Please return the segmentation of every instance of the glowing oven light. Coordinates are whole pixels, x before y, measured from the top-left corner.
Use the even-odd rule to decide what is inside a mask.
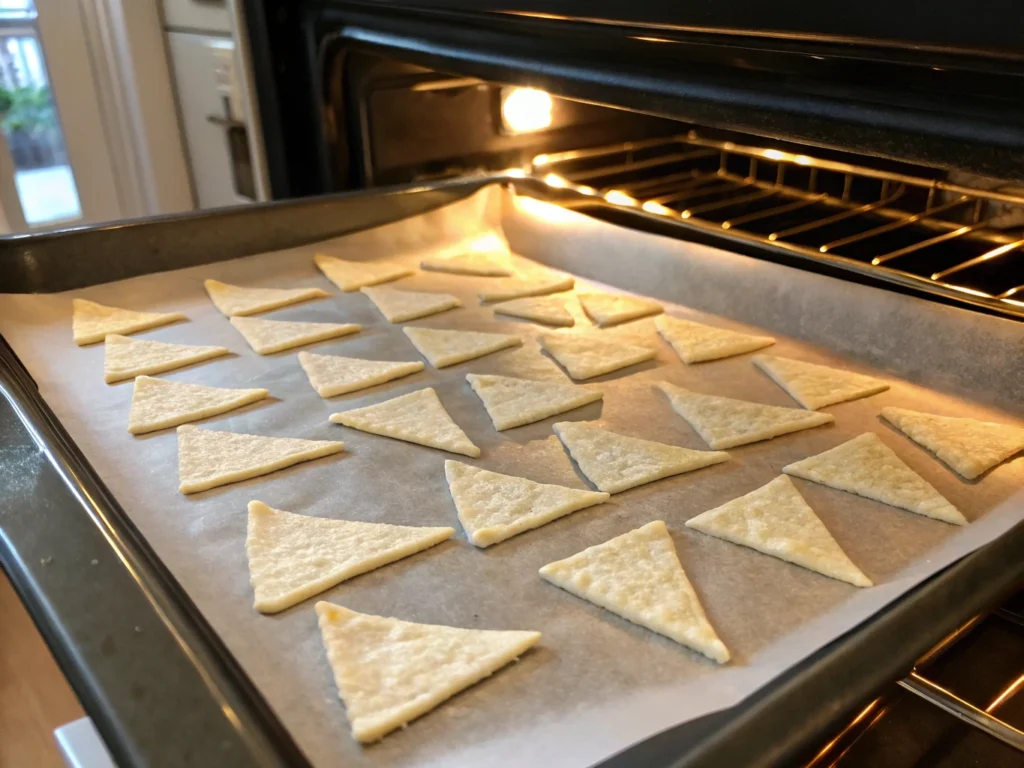
[[[553,173],[550,173],[545,176],[544,180],[547,185],[558,188],[566,188],[569,186],[569,182],[564,178]]]
[[[503,91],[502,96],[501,115],[505,128],[511,133],[524,133],[542,130],[552,125],[553,98],[545,91],[532,88],[510,88]]]
[[[638,201],[622,191],[618,190],[611,190],[604,194],[604,197],[607,201],[616,205],[629,206],[633,206],[637,205]]]

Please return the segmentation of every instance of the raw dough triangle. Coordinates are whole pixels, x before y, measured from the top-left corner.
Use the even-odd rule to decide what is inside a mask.
[[[523,478],[490,471],[448,459],[445,463],[446,478],[460,520],[471,542],[478,547],[488,547],[525,531],[537,528],[568,514],[607,501],[609,494],[574,489],[557,485],[540,483]]]
[[[349,261],[322,254],[315,254],[314,260],[317,267],[341,290],[347,292],[355,291],[365,286],[370,286],[399,279],[413,274],[415,270],[401,265],[385,262],[361,262]]]
[[[328,659],[355,738],[364,743],[372,742],[430,711],[449,698],[489,676],[514,660],[539,641],[541,634],[534,632],[466,629],[408,622],[393,618],[358,613],[323,600],[315,606]]]
[[[569,374],[574,379],[581,380],[595,377],[655,358],[657,354],[656,350],[607,338],[599,338],[593,335],[555,334],[546,334],[539,338],[540,344]]]
[[[255,595],[254,608],[263,613],[277,613],[349,579],[424,550],[450,538],[455,530],[448,527],[416,527],[312,517],[274,509],[259,501],[248,503],[248,528],[246,546],[251,582]]]
[[[488,286],[479,292],[478,296],[483,302],[504,301],[517,298],[542,295],[560,292],[574,288],[574,279],[568,276],[554,275],[545,275],[533,277],[513,277],[495,280]]]
[[[428,359],[433,366],[439,369],[486,355],[507,348],[522,345],[522,338],[513,335],[467,331],[435,329],[419,327],[408,327],[403,330],[421,354]]]
[[[645,298],[605,293],[579,293],[578,297],[584,311],[590,319],[600,327],[607,327],[616,325],[639,318],[662,313],[663,309],[661,304],[653,300]]]
[[[461,306],[459,299],[451,294],[407,291],[386,287],[367,287],[359,290],[369,297],[389,322],[398,323],[423,317]]]
[[[503,302],[494,306],[494,313],[525,319],[552,326],[567,327],[574,326],[575,320],[566,307],[564,299],[558,296],[543,296],[541,297],[529,297]]]
[[[889,389],[889,385],[878,379],[821,365],[769,355],[758,355],[753,360],[754,364],[763,371],[805,408],[815,410],[829,405],[869,396]]]
[[[860,587],[869,587],[873,584],[848,557],[787,476],[783,475],[758,489],[690,519],[686,525],[703,533],[779,558],[832,578]]]
[[[495,427],[499,431],[524,425],[589,404],[603,398],[603,393],[576,385],[542,381],[536,381],[502,376],[467,374],[467,380],[483,403]]]
[[[135,379],[129,419],[129,433],[141,434],[174,426],[224,413],[265,398],[268,394],[267,389],[228,389],[180,382],[168,381],[147,376],[140,376]]]
[[[267,474],[303,462],[341,452],[345,445],[341,442],[271,437],[203,429],[187,424],[178,427],[179,477],[179,491],[184,494],[194,493]]]
[[[782,471],[788,474],[861,496],[952,524],[963,525],[968,522],[963,515],[928,483],[911,469],[873,433],[865,433],[828,451],[785,466]]]
[[[480,456],[480,450],[456,424],[445,409],[433,388],[425,388],[374,405],[333,414],[329,417],[332,422],[370,433],[474,457]]]
[[[758,403],[692,392],[670,384],[663,382],[655,385],[667,395],[674,410],[687,421],[710,447],[716,449],[725,449],[772,438],[785,434],[834,422],[834,417],[830,414],[811,412],[801,409],[765,405]]]
[[[664,315],[654,319],[655,326],[664,339],[670,344],[684,363],[689,364],[720,359],[754,351],[775,344],[775,339],[771,337],[750,335]]]
[[[228,284],[215,280],[209,279],[204,281],[204,285],[217,309],[227,316],[250,315],[314,299],[329,297],[329,293],[318,288],[275,289],[271,288],[252,288]]]
[[[696,594],[679,561],[673,542],[663,521],[656,521],[582,551],[569,558],[546,565],[540,569],[541,576],[549,582],[599,606],[701,653],[719,663],[727,662],[731,655],[711,626]]]
[[[913,440],[931,451],[941,460],[966,479],[973,479],[995,466],[1024,450],[1024,428],[967,418],[938,416],[900,408],[882,408],[881,415]]]
[[[109,384],[141,375],[159,373],[168,371],[230,353],[228,349],[215,346],[192,346],[144,340],[137,340],[115,334],[107,334],[105,345],[104,380]]]
[[[355,333],[361,330],[361,326],[357,324],[349,324],[271,320],[243,317],[230,317],[230,323],[241,333],[253,350],[262,355],[270,354],[312,343]]]
[[[513,272],[494,259],[491,255],[485,252],[468,252],[446,257],[436,257],[423,260],[420,265],[422,269],[463,275],[500,277],[511,276]]]
[[[602,491],[616,493],[670,476],[688,472],[728,460],[730,454],[720,451],[699,451],[627,436],[603,429],[593,424],[577,422],[559,422],[552,427],[585,476]]]
[[[81,346],[103,341],[108,334],[129,334],[187,319],[182,313],[162,313],[142,312],[102,305],[88,300],[75,298],[73,302],[73,316],[72,321],[74,342]]]
[[[323,399],[368,388],[421,371],[424,367],[422,362],[399,362],[367,360],[331,355],[315,354],[303,351],[298,353],[298,360],[308,376],[311,384]]]

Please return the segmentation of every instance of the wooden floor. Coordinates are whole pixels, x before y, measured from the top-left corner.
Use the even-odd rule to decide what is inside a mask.
[[[53,736],[53,729],[83,716],[80,706],[4,573],[0,569],[0,768],[59,768],[64,766]]]

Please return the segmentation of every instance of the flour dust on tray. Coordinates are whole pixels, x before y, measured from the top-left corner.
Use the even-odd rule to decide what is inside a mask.
[[[560,296],[539,296],[516,299],[503,302],[494,306],[494,313],[528,320],[547,325],[561,327],[572,327],[575,323],[575,319],[566,307],[564,298]]]
[[[418,361],[400,362],[369,360],[332,355],[316,354],[303,351],[298,353],[298,361],[306,373],[312,386],[323,399],[368,388],[424,370],[424,364]]]
[[[451,697],[488,677],[516,659],[539,641],[539,632],[467,629],[410,622],[392,618],[359,613],[335,604],[322,601],[316,604],[316,612],[328,660],[354,736],[358,741],[366,743],[377,741],[392,731],[429,712]],[[472,706],[476,700],[469,693],[461,702],[461,706]],[[492,723],[502,714],[495,710]]]
[[[774,406],[693,392],[662,381],[656,385],[668,398],[674,410],[687,421],[712,449],[727,449],[834,422],[834,417],[829,414],[810,412],[802,409]]]
[[[108,334],[105,342],[104,381],[109,384],[139,376],[165,372],[229,354],[229,350],[223,347],[213,346],[196,346],[135,339],[115,334]]]
[[[370,286],[399,279],[413,274],[416,270],[397,264],[379,261],[350,261],[319,253],[314,256],[314,263],[328,279],[344,292],[352,292],[366,286]]]
[[[616,325],[640,318],[659,314],[664,311],[662,305],[657,301],[643,297],[606,293],[586,293],[582,292],[577,295],[581,305],[585,313],[594,323],[603,328]]]
[[[650,630],[663,635],[720,663],[730,660],[730,653],[713,628],[678,558],[673,542],[664,521],[655,521],[566,558],[540,568],[540,575],[550,583]]]
[[[426,388],[387,400],[381,403],[330,415],[331,422],[370,433],[477,458],[481,451],[451,418],[433,388]]]
[[[342,452],[345,446],[342,442],[272,437],[202,429],[193,425],[182,425],[177,428],[179,464],[179,491],[185,495],[268,474],[299,463]]]
[[[450,538],[455,530],[448,527],[417,527],[313,517],[275,509],[259,501],[248,503],[248,520],[246,546],[251,582],[255,597],[254,608],[263,613],[277,613],[351,578],[420,552]]]
[[[466,331],[417,327],[407,327],[402,330],[417,349],[434,367],[439,369],[480,357],[504,349],[522,345],[522,338],[513,335],[472,331]]]
[[[368,287],[360,289],[376,306],[384,317],[391,323],[399,323],[435,314],[462,306],[460,300],[452,294],[429,292],[417,292],[384,287]]]
[[[805,408],[815,410],[830,405],[870,396],[888,390],[888,383],[872,377],[817,364],[769,355],[758,355],[752,362]]]
[[[556,293],[572,289],[575,283],[572,277],[554,274],[544,274],[540,275],[496,279],[479,291],[478,296],[482,302],[497,302],[526,297]]]
[[[76,298],[72,300],[73,311],[72,322],[73,339],[76,345],[82,346],[103,341],[108,334],[125,335],[188,319],[183,313],[163,313],[143,312],[107,306],[83,299]]]
[[[253,350],[259,354],[266,355],[317,342],[357,333],[362,327],[357,324],[349,324],[314,322],[285,321],[246,317],[231,317],[230,321],[233,327],[240,332]]]
[[[722,451],[699,451],[619,434],[586,422],[560,422],[553,425],[553,429],[585,476],[602,491],[618,493],[640,485],[723,462],[729,459],[729,454]]]
[[[583,380],[609,373],[656,358],[657,350],[593,334],[546,334],[539,338],[540,344],[569,374],[573,379]]]
[[[909,467],[873,433],[866,433],[824,452],[785,466],[782,471],[786,474],[805,479],[955,525],[966,525],[967,519],[932,486]]]
[[[128,431],[132,434],[143,434],[222,414],[267,397],[269,391],[261,388],[239,389],[224,388],[158,379],[147,376],[140,376],[135,379],[129,418]]]
[[[213,303],[225,316],[248,315],[255,314],[310,300],[330,297],[329,293],[318,288],[301,288],[289,289],[245,287],[225,283],[211,279],[206,279],[204,285]]]
[[[752,335],[724,329],[666,315],[661,315],[654,320],[657,330],[670,345],[685,365],[722,359],[754,351],[775,344],[775,339],[771,337]]]
[[[906,409],[889,407],[881,409],[881,416],[910,438],[930,451],[965,479],[973,479],[1024,450],[1024,428],[974,419],[934,415]]]
[[[557,485],[539,483],[525,478],[498,473],[448,459],[445,463],[446,478],[460,520],[471,542],[478,547],[487,547],[528,530],[534,529],[579,510],[602,503],[609,498],[609,494],[575,489]]]
[[[690,519],[685,525],[703,533],[737,544],[800,566],[823,575],[861,587],[871,587],[872,583],[845,553],[787,476],[782,475],[758,489]]]
[[[496,429],[500,431],[532,423],[548,417],[572,410],[602,399],[604,393],[573,384],[530,380],[503,376],[468,374],[466,378],[483,403]]]

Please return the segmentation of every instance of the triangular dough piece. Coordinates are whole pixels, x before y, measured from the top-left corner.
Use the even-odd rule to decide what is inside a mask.
[[[372,742],[432,710],[449,698],[489,676],[517,658],[540,640],[540,633],[534,632],[467,629],[408,622],[393,618],[358,613],[323,600],[315,606],[328,659],[355,738],[364,743]]]
[[[758,489],[690,519],[686,525],[703,533],[779,558],[832,578],[860,587],[870,587],[873,583],[848,557],[787,476],[783,475]]]
[[[577,596],[699,652],[719,663],[730,660],[730,653],[713,629],[694,590],[681,565],[664,521],[655,521],[627,533],[541,568],[540,573],[545,580]]]
[[[995,466],[1024,450],[1024,428],[966,418],[940,416],[899,408],[882,408],[881,415],[913,440],[932,452],[955,471],[966,479],[973,479]]]
[[[316,342],[352,334],[361,330],[360,324],[348,324],[271,320],[243,317],[230,317],[230,323],[241,333],[253,350],[262,355],[266,355]]]
[[[480,450],[456,424],[445,409],[433,388],[425,388],[374,405],[333,414],[329,417],[332,422],[370,433],[474,457],[480,456]]]
[[[556,296],[542,296],[516,299],[498,304],[493,307],[495,313],[529,320],[548,325],[562,327],[572,327],[575,322],[573,315],[567,309],[563,298]]]
[[[486,355],[510,347],[521,346],[522,338],[512,335],[469,331],[449,330],[418,327],[408,327],[403,330],[422,355],[427,358],[434,367],[439,369]]]
[[[446,257],[436,257],[423,260],[420,265],[422,269],[463,275],[499,277],[511,276],[514,272],[494,259],[490,254],[483,252],[468,252]]]
[[[968,522],[963,515],[927,482],[909,467],[873,433],[866,433],[827,451],[783,467],[785,473],[952,524],[963,525]]]
[[[483,403],[496,429],[500,431],[524,425],[583,406],[603,398],[603,393],[576,385],[492,375],[467,374],[467,380]]]
[[[540,483],[520,477],[503,474],[448,460],[445,464],[446,479],[460,520],[471,542],[478,547],[488,547],[525,531],[537,528],[568,514],[606,501],[610,494],[574,489],[557,485]]]
[[[230,353],[228,349],[215,346],[192,346],[145,340],[137,340],[114,334],[107,334],[105,345],[104,378],[108,384],[146,374],[161,373]]]
[[[267,389],[230,389],[163,380],[146,376],[140,376],[135,379],[129,418],[129,433],[142,434],[221,414],[265,398],[269,394]]]
[[[655,358],[657,354],[656,350],[607,338],[600,338],[594,335],[546,334],[539,338],[540,344],[569,374],[573,379],[584,380],[605,374]]]
[[[275,289],[269,288],[252,288],[228,284],[215,280],[209,279],[204,281],[204,285],[214,304],[225,316],[248,315],[255,314],[314,299],[329,297],[329,293],[318,288]]]
[[[422,551],[450,538],[455,530],[448,527],[416,527],[312,517],[274,509],[259,501],[248,503],[248,528],[246,546],[251,582],[255,595],[254,608],[263,613],[276,613],[354,577]]]
[[[600,327],[607,327],[617,325],[632,320],[664,312],[662,305],[652,299],[606,293],[579,293],[578,297],[582,307],[587,316]]]
[[[697,393],[663,382],[655,385],[667,395],[674,410],[688,422],[712,449],[727,449],[834,422],[834,417],[830,414],[811,412],[801,409],[766,405],[758,403]]]
[[[348,292],[356,291],[365,286],[370,286],[399,279],[414,274],[414,269],[387,262],[361,262],[349,261],[322,254],[316,254],[314,258],[315,264],[324,274],[329,279],[343,291]]]
[[[889,385],[878,379],[821,365],[769,355],[758,355],[753,360],[754,364],[763,371],[805,408],[815,410],[830,405],[876,394],[889,389]]]
[[[367,360],[347,357],[299,352],[298,359],[309,378],[311,385],[323,399],[368,388],[421,371],[424,367],[423,362],[399,362]]]
[[[776,343],[773,337],[750,335],[664,315],[654,319],[655,326],[664,339],[670,344],[684,363],[690,364],[726,358],[764,348]]]
[[[567,276],[557,275],[545,276],[517,278],[513,277],[496,280],[478,293],[479,298],[484,302],[504,301],[523,297],[536,296],[560,292],[574,288],[574,278]]]
[[[273,437],[209,430],[186,424],[178,427],[179,477],[179,491],[184,494],[194,493],[267,474],[303,462],[341,452],[345,448],[342,442]]]
[[[187,319],[182,313],[162,313],[142,312],[102,305],[88,300],[76,298],[73,302],[73,316],[72,321],[74,342],[81,346],[103,341],[109,333],[125,335]]]
[[[367,287],[359,290],[369,297],[389,322],[399,323],[434,314],[461,306],[460,300],[451,294],[427,292],[414,292],[385,287]]]
[[[559,422],[552,427],[584,475],[602,491],[615,493],[671,476],[688,472],[728,460],[730,454],[720,451],[699,451],[618,434],[589,423],[573,422]]]

